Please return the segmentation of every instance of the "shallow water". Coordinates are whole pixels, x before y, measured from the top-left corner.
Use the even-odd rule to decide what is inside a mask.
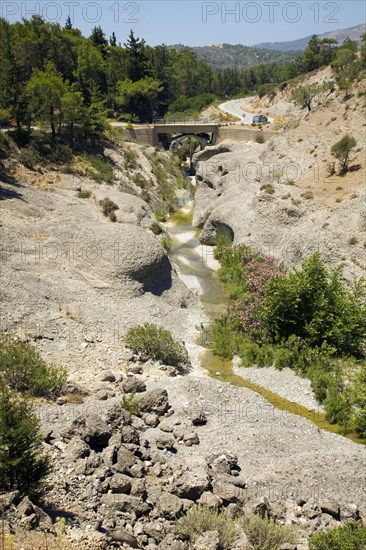
[[[206,316],[211,320],[225,312],[227,307],[231,302],[220,283],[216,271],[219,266],[213,255],[214,247],[199,244],[199,237],[200,230],[192,226],[193,199],[189,188],[179,196],[180,210],[169,218],[169,222],[165,224],[172,241],[170,257],[179,272],[180,277],[190,289],[198,295],[203,305]],[[341,433],[338,425],[329,423],[322,412],[310,410],[299,404],[288,400],[234,373],[231,361],[215,355],[209,348],[211,341],[211,334],[209,323],[206,326],[202,324],[200,337],[198,338],[200,346],[206,346],[206,350],[201,357],[201,366],[212,378],[241,387],[245,387],[261,395],[274,407],[306,418],[319,428],[334,433]],[[366,443],[354,434],[344,436],[364,446]]]

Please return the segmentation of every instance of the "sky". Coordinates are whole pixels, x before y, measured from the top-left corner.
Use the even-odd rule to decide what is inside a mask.
[[[139,38],[144,38],[149,45],[166,44],[182,44],[190,46],[199,46],[226,43],[251,45],[262,42],[293,40],[307,36],[358,25],[366,22],[366,3],[362,0],[340,0],[336,1],[324,0],[258,0],[254,1],[192,0],[98,0],[22,1],[0,0],[0,16],[11,22],[24,18],[29,18],[35,13],[42,15],[46,21],[58,22],[63,26],[68,14],[72,18],[74,27],[80,28],[84,35],[88,36],[95,25],[100,25],[108,38],[114,30],[118,42],[124,43],[131,28]]]

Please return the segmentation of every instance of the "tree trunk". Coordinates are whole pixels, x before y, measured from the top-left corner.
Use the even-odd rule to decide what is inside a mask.
[[[51,107],[50,110],[50,123],[52,136],[52,140],[54,141],[56,137],[56,132],[54,120],[54,116],[53,107]]]

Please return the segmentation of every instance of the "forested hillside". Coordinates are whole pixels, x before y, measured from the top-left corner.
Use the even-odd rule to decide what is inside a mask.
[[[10,24],[4,19],[0,19],[0,122],[14,122],[18,128],[44,123],[50,128],[53,140],[67,128],[68,140],[72,146],[77,135],[79,142],[95,141],[104,131],[106,118],[116,118],[120,120],[151,121],[154,116],[163,116],[167,113],[184,113],[193,116],[216,98],[224,98],[256,91],[260,93],[302,73],[315,69],[332,61],[338,50],[342,58],[341,63],[357,70],[355,62],[356,43],[349,41],[337,49],[336,41],[329,39],[320,40],[314,35],[303,55],[286,64],[280,64],[276,62],[258,64],[250,68],[229,68],[216,71],[189,49],[177,51],[164,45],[151,47],[131,32],[123,47],[117,45],[117,40],[114,32],[108,41],[101,27],[95,27],[90,37],[83,37],[80,30],[73,28],[69,19],[63,28],[58,24],[47,23],[39,16],[33,16],[31,20]]]

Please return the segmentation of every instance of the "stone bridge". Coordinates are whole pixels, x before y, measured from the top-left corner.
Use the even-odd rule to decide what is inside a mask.
[[[175,121],[157,120],[152,124],[135,124],[132,129],[123,128],[122,132],[125,138],[130,139],[142,144],[154,146],[162,145],[163,136],[168,134],[176,139],[183,137],[185,135],[195,135],[203,137],[207,139],[209,145],[213,145],[225,139],[229,139],[237,141],[256,141],[258,135],[262,135],[265,141],[271,138],[274,132],[270,130],[238,125],[219,126],[218,121]]]

